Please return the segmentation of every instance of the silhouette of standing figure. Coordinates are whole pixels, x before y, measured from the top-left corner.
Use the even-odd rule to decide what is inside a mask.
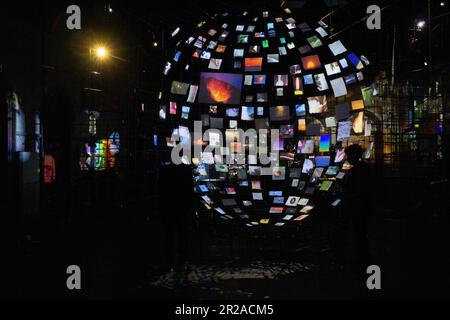
[[[194,219],[194,200],[192,170],[190,166],[185,164],[175,165],[170,159],[170,152],[166,152],[163,163],[161,165],[158,184],[159,192],[159,209],[162,219],[165,236],[165,253],[166,263],[165,268],[169,270],[172,269],[180,270],[184,268],[186,263],[189,235],[189,231]]]
[[[348,173],[344,186],[344,191],[345,207],[350,218],[352,224],[356,253],[357,270],[365,273],[365,269],[370,265],[370,251],[367,227],[367,217],[372,209],[371,196],[371,179],[370,168],[368,164],[362,160],[363,151],[360,145],[351,145],[345,149],[347,160],[352,166]]]

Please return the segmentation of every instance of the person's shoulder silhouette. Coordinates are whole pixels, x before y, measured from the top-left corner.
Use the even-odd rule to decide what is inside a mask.
[[[170,161],[163,161],[160,169],[158,187],[159,191],[160,207],[164,210],[176,210],[177,213],[183,211],[183,212],[191,210],[193,206],[193,190],[194,186],[193,183],[192,170],[190,166],[184,163],[177,165]]]
[[[362,160],[363,154],[363,148],[359,145],[351,145],[345,149],[347,160],[350,164],[352,166],[348,173],[348,177],[346,181],[345,189],[347,198],[357,202],[365,202],[370,200],[371,194],[372,178],[371,169],[370,165],[366,162]]]

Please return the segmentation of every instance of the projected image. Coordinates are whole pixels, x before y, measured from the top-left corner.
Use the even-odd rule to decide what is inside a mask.
[[[217,105],[210,105],[209,108],[209,113],[214,115],[218,113],[218,110]]]
[[[199,103],[203,103],[207,104],[211,103],[230,104],[240,104],[242,83],[243,79],[241,74],[221,73],[207,73],[203,72],[200,76]]]
[[[264,107],[257,107],[257,116],[263,116],[264,114]],[[256,124],[255,122],[256,128],[258,128],[257,122]]]
[[[353,122],[353,127],[352,125],[353,130],[356,134],[360,134],[364,133],[364,112],[359,112],[355,118]]]
[[[170,68],[164,71],[164,90],[160,95],[160,122],[165,122],[181,136],[182,143],[192,144],[190,133],[194,132],[194,121],[201,120],[204,130],[219,129],[203,139],[193,140],[194,145],[221,147],[226,141],[229,145],[222,156],[213,151],[204,151],[193,159],[196,190],[199,194],[200,212],[217,216],[222,220],[240,221],[245,228],[277,227],[308,223],[310,219],[305,219],[313,210],[318,212],[341,196],[345,172],[351,167],[345,164],[345,148],[354,142],[369,147],[372,140],[372,124],[363,114],[375,111],[376,97],[365,71],[370,62],[363,56],[353,54],[333,35],[330,27],[323,23],[309,24],[296,20],[287,13],[273,16],[267,11],[259,17],[249,13],[242,14],[228,13],[219,19],[205,22],[197,30],[198,34],[179,41],[173,55],[168,55]],[[237,142],[238,129],[262,130],[254,142],[248,136],[245,142]],[[259,155],[277,155],[279,162],[268,166]],[[180,143],[169,139],[168,143],[173,147]],[[257,155],[247,152],[254,148],[258,151]],[[245,156],[235,153],[243,148]],[[367,154],[376,152],[370,149]]]
[[[314,84],[314,82],[313,75],[306,75],[302,78],[304,79],[304,84],[306,85],[310,85]]]
[[[272,173],[272,179],[275,180],[285,180],[286,167],[274,167]]]
[[[322,27],[319,27],[315,29],[317,33],[318,32],[322,38],[326,37],[328,34],[326,30]]]
[[[274,139],[272,139],[271,143],[271,147],[273,151],[283,151],[284,147],[284,140],[281,136],[278,140]]]
[[[200,56],[201,59],[205,60],[209,60],[211,57],[211,52],[205,51],[203,51]]]
[[[161,120],[165,120],[167,116],[166,107],[167,106],[161,105],[159,111],[159,117]]]
[[[262,57],[259,57],[255,58],[245,58],[245,70],[246,72],[250,72],[261,71],[262,67],[262,62],[263,58]]]
[[[351,124],[353,124],[349,121],[343,121],[338,123],[338,128],[337,141],[347,141],[350,137]]]
[[[194,102],[197,95],[198,90],[198,86],[194,85],[191,85],[189,90],[189,94],[188,97],[187,102],[192,103]]]
[[[200,49],[198,49],[194,51],[192,55],[193,58],[198,59],[199,59],[202,53],[202,50]]]
[[[233,53],[233,56],[236,58],[242,58],[244,55],[244,50],[242,49],[235,49]]]
[[[281,121],[290,120],[289,106],[278,106],[274,107],[271,107],[270,110],[270,120],[273,121]]]
[[[309,113],[313,114],[317,114],[325,112],[328,110],[326,96],[317,96],[315,97],[309,97],[308,100]]]
[[[320,191],[329,191],[332,185],[333,185],[333,181],[326,180],[328,181],[323,181],[320,187]]]
[[[353,110],[359,110],[364,109],[364,101],[362,100],[355,100],[351,102],[352,111]]]
[[[297,77],[293,79],[294,87],[294,94],[297,95],[303,95],[304,91],[303,86],[303,81],[301,77]]]
[[[303,68],[306,70],[312,70],[321,67],[321,64],[320,59],[318,55],[313,55],[309,56],[302,58]]]
[[[330,164],[330,156],[317,156],[315,157],[316,167],[328,167]]]
[[[350,54],[346,57],[350,60],[357,70],[360,70],[364,68],[364,66],[361,60],[353,53]]]
[[[216,52],[220,53],[224,53],[226,49],[226,46],[222,45],[218,45],[216,49]]]
[[[314,153],[314,149],[315,143],[314,145],[314,140],[300,140],[298,143],[297,149],[297,153],[302,154],[312,154]]]
[[[302,173],[307,174],[311,174],[315,167],[315,166],[313,161],[309,159],[305,159],[302,169]]]
[[[178,128],[180,142],[181,144],[190,145],[191,143],[191,136],[188,128],[184,126],[179,126],[179,130]]]
[[[301,68],[299,64],[295,64],[297,65],[293,65],[289,67],[290,73],[292,75],[302,74],[301,73]]]
[[[296,129],[300,132],[302,132],[306,131],[307,127],[306,129],[306,120],[304,119],[298,119],[298,129]]]
[[[336,153],[334,161],[336,163],[340,163],[344,161],[345,157],[345,150],[342,148],[341,148],[337,150]]]
[[[311,52],[311,47],[307,45],[305,45],[298,48],[299,51],[302,55],[307,53]]]
[[[175,102],[170,102],[170,113],[171,115],[175,115],[177,112],[177,103]]]
[[[260,51],[260,46],[256,45],[252,45],[254,46],[250,46],[249,49],[249,53],[254,54],[258,54]]]
[[[267,93],[258,93],[257,96],[257,102],[259,102],[264,103],[268,101],[268,97]]]
[[[172,84],[171,89],[171,93],[173,94],[182,95],[186,95],[189,88],[189,84],[176,81],[173,81]]]
[[[296,104],[295,107],[296,116],[305,116],[306,114],[306,108],[305,104]]]
[[[353,74],[351,74],[344,77],[344,79],[346,84],[349,85],[356,83],[356,76]]]
[[[186,121],[189,117],[190,107],[188,106],[182,106],[182,112],[181,116],[183,120],[184,118]]]
[[[322,46],[322,43],[320,39],[316,36],[312,36],[312,37],[306,39],[311,46],[312,48],[316,48]]]
[[[253,75],[245,75],[244,78],[244,86],[251,86],[253,82]]]
[[[363,55],[359,58],[364,62],[364,64],[368,66],[370,63],[368,59]]]
[[[337,126],[337,122],[335,117],[329,117],[325,118],[325,124],[327,128],[333,128]]]
[[[279,63],[279,54],[268,54],[267,57],[267,63]]]
[[[274,86],[279,87],[288,86],[289,83],[288,79],[288,75],[275,75],[274,78]]]
[[[314,75],[314,78],[317,88],[318,91],[324,91],[329,89],[328,84],[325,75],[322,73]]]
[[[347,91],[345,83],[343,79],[344,78],[338,78],[330,81],[334,94],[334,95],[336,98],[347,95]]]
[[[320,146],[319,151],[322,152],[329,152],[331,143],[331,135],[329,134],[325,135],[321,135],[320,140]]]
[[[337,175],[338,171],[338,167],[336,166],[329,166],[326,172],[327,177],[328,176],[333,176]]]
[[[240,109],[238,108],[228,108],[227,107],[226,112],[227,117],[238,117],[239,115]]]
[[[283,138],[293,138],[294,132],[294,127],[291,125],[282,125],[280,128],[280,133]]]
[[[223,31],[219,37],[218,40],[222,42],[224,42],[228,36],[229,34],[229,32],[227,31]]]
[[[328,76],[335,75],[335,74],[339,74],[341,71],[340,67],[339,66],[338,62],[332,62],[334,63],[327,64],[325,65],[325,69]]]
[[[372,87],[367,87],[365,88],[361,88],[362,95],[363,97],[364,105],[369,107],[374,105],[374,91]]]
[[[324,168],[322,167],[317,167],[313,172],[313,173],[310,179],[310,183],[314,183],[318,182],[318,181],[321,177],[324,171]]]
[[[343,46],[342,42],[338,40],[339,41],[332,42],[334,43],[329,44],[329,47],[334,56],[340,55],[341,54],[345,52],[346,52],[346,48]]]
[[[248,43],[249,37],[249,35],[245,35],[241,34],[239,35],[238,36],[237,43]]]
[[[346,59],[344,58],[343,58],[339,60],[339,63],[343,69],[349,68],[348,67],[348,63]]]
[[[211,59],[209,65],[209,69],[218,70],[220,69],[222,63],[222,59]]]
[[[255,119],[255,116],[254,107],[250,106],[244,106],[243,105],[242,110],[241,120],[246,121],[250,121]]]
[[[266,75],[255,75],[253,78],[253,84],[258,85],[265,85],[266,81]]]

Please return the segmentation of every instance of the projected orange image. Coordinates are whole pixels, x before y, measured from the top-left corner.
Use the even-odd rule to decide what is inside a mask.
[[[321,67],[321,63],[319,57],[316,55],[312,55],[310,56],[309,56],[302,58],[303,68],[306,70],[310,70],[315,69]]]
[[[199,97],[199,103],[237,104],[241,103],[240,102],[241,91],[242,81],[242,75],[238,74],[210,73],[201,73],[201,81]]]
[[[216,102],[221,103],[226,103],[230,100],[232,88],[229,84],[219,80],[215,79],[209,79],[206,86],[209,94],[212,99]]]

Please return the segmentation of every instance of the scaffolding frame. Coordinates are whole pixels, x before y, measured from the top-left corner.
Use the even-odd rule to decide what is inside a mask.
[[[393,86],[378,81],[377,86],[379,92],[375,99],[376,108],[380,122],[378,126],[382,140],[377,151],[381,157],[384,176],[393,177],[409,177],[413,175],[418,178],[437,178],[443,171],[443,146],[442,141],[444,133],[444,111],[443,96],[438,87],[429,88],[406,85],[399,85]]]

